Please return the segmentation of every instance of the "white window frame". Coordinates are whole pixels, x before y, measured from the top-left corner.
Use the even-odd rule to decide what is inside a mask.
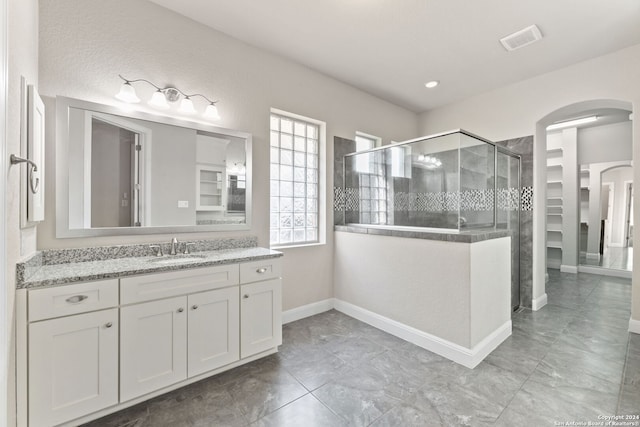
[[[326,123],[319,120],[275,108],[271,108],[269,113],[286,117],[295,120],[303,121],[318,126],[318,213],[317,223],[318,225],[318,240],[315,242],[305,242],[281,244],[270,244],[270,248],[281,249],[317,246],[326,244],[326,223],[327,213],[326,208],[327,204],[326,185]],[[269,133],[272,127],[269,123]],[[271,214],[270,208],[268,213]],[[271,178],[269,175],[269,183]],[[272,227],[269,227],[270,232]]]

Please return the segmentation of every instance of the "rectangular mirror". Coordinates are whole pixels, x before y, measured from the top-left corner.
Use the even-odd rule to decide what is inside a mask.
[[[57,130],[56,141],[56,234],[58,238],[70,237],[210,231],[249,230],[251,218],[251,134],[220,128],[210,125],[137,112],[126,112],[116,107],[62,97],[56,97]]]

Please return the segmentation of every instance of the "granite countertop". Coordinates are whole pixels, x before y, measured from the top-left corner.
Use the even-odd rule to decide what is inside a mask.
[[[124,257],[89,261],[46,264],[31,263],[25,262],[18,276],[17,289],[29,289],[68,284],[78,282],[130,276],[135,275],[179,270],[193,268],[206,267],[280,257],[283,253],[260,247],[240,247],[233,248],[194,252],[188,255],[181,254],[177,255]]]
[[[387,228],[375,227],[369,227],[366,225],[337,225],[333,227],[335,231],[364,234],[409,238],[464,243],[472,243],[511,236],[511,231],[506,229],[484,228],[472,229],[461,231],[457,233],[409,230],[400,228],[395,229],[391,227]]]

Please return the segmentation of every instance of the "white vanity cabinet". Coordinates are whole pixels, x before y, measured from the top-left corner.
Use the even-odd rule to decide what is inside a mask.
[[[29,369],[28,382],[29,426],[51,426],[118,404],[118,381],[115,373],[118,369],[118,308],[100,309],[118,306],[118,286],[117,279],[99,282],[87,283],[30,291],[29,315],[34,321],[28,325],[28,363]]]
[[[239,360],[240,356],[240,341],[239,294],[237,286],[190,295],[188,299],[188,376],[192,377]]]
[[[120,387],[121,400],[126,401],[180,381],[186,379],[187,341],[187,314],[185,309],[187,301],[186,296],[121,307]]]
[[[17,294],[23,308],[18,315],[25,326],[18,338],[18,352],[26,355],[26,363],[18,363],[18,426],[77,425],[275,352],[281,343],[281,271],[279,259],[271,258],[258,261],[209,267],[191,268],[41,289],[21,290]]]
[[[157,273],[121,279],[121,307],[120,390],[121,400],[125,401],[178,382],[195,375],[221,367],[239,359],[238,297],[239,271],[238,263],[216,267],[197,268],[164,273]]]
[[[266,260],[242,264],[240,268],[240,277],[243,283],[240,287],[241,301],[241,357],[247,357],[266,350],[270,348],[279,346],[282,342],[281,313],[281,295],[280,262],[276,260]]]

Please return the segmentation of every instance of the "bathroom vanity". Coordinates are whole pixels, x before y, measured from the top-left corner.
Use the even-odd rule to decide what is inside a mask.
[[[250,246],[209,249],[205,240],[191,245],[199,249],[187,254],[152,256],[148,244],[78,250],[42,251],[18,267],[17,308],[18,419],[21,426],[76,425],[108,414],[174,389],[276,352],[281,342],[281,252],[255,247],[255,239],[247,239]],[[81,262],[67,262],[76,258]]]

